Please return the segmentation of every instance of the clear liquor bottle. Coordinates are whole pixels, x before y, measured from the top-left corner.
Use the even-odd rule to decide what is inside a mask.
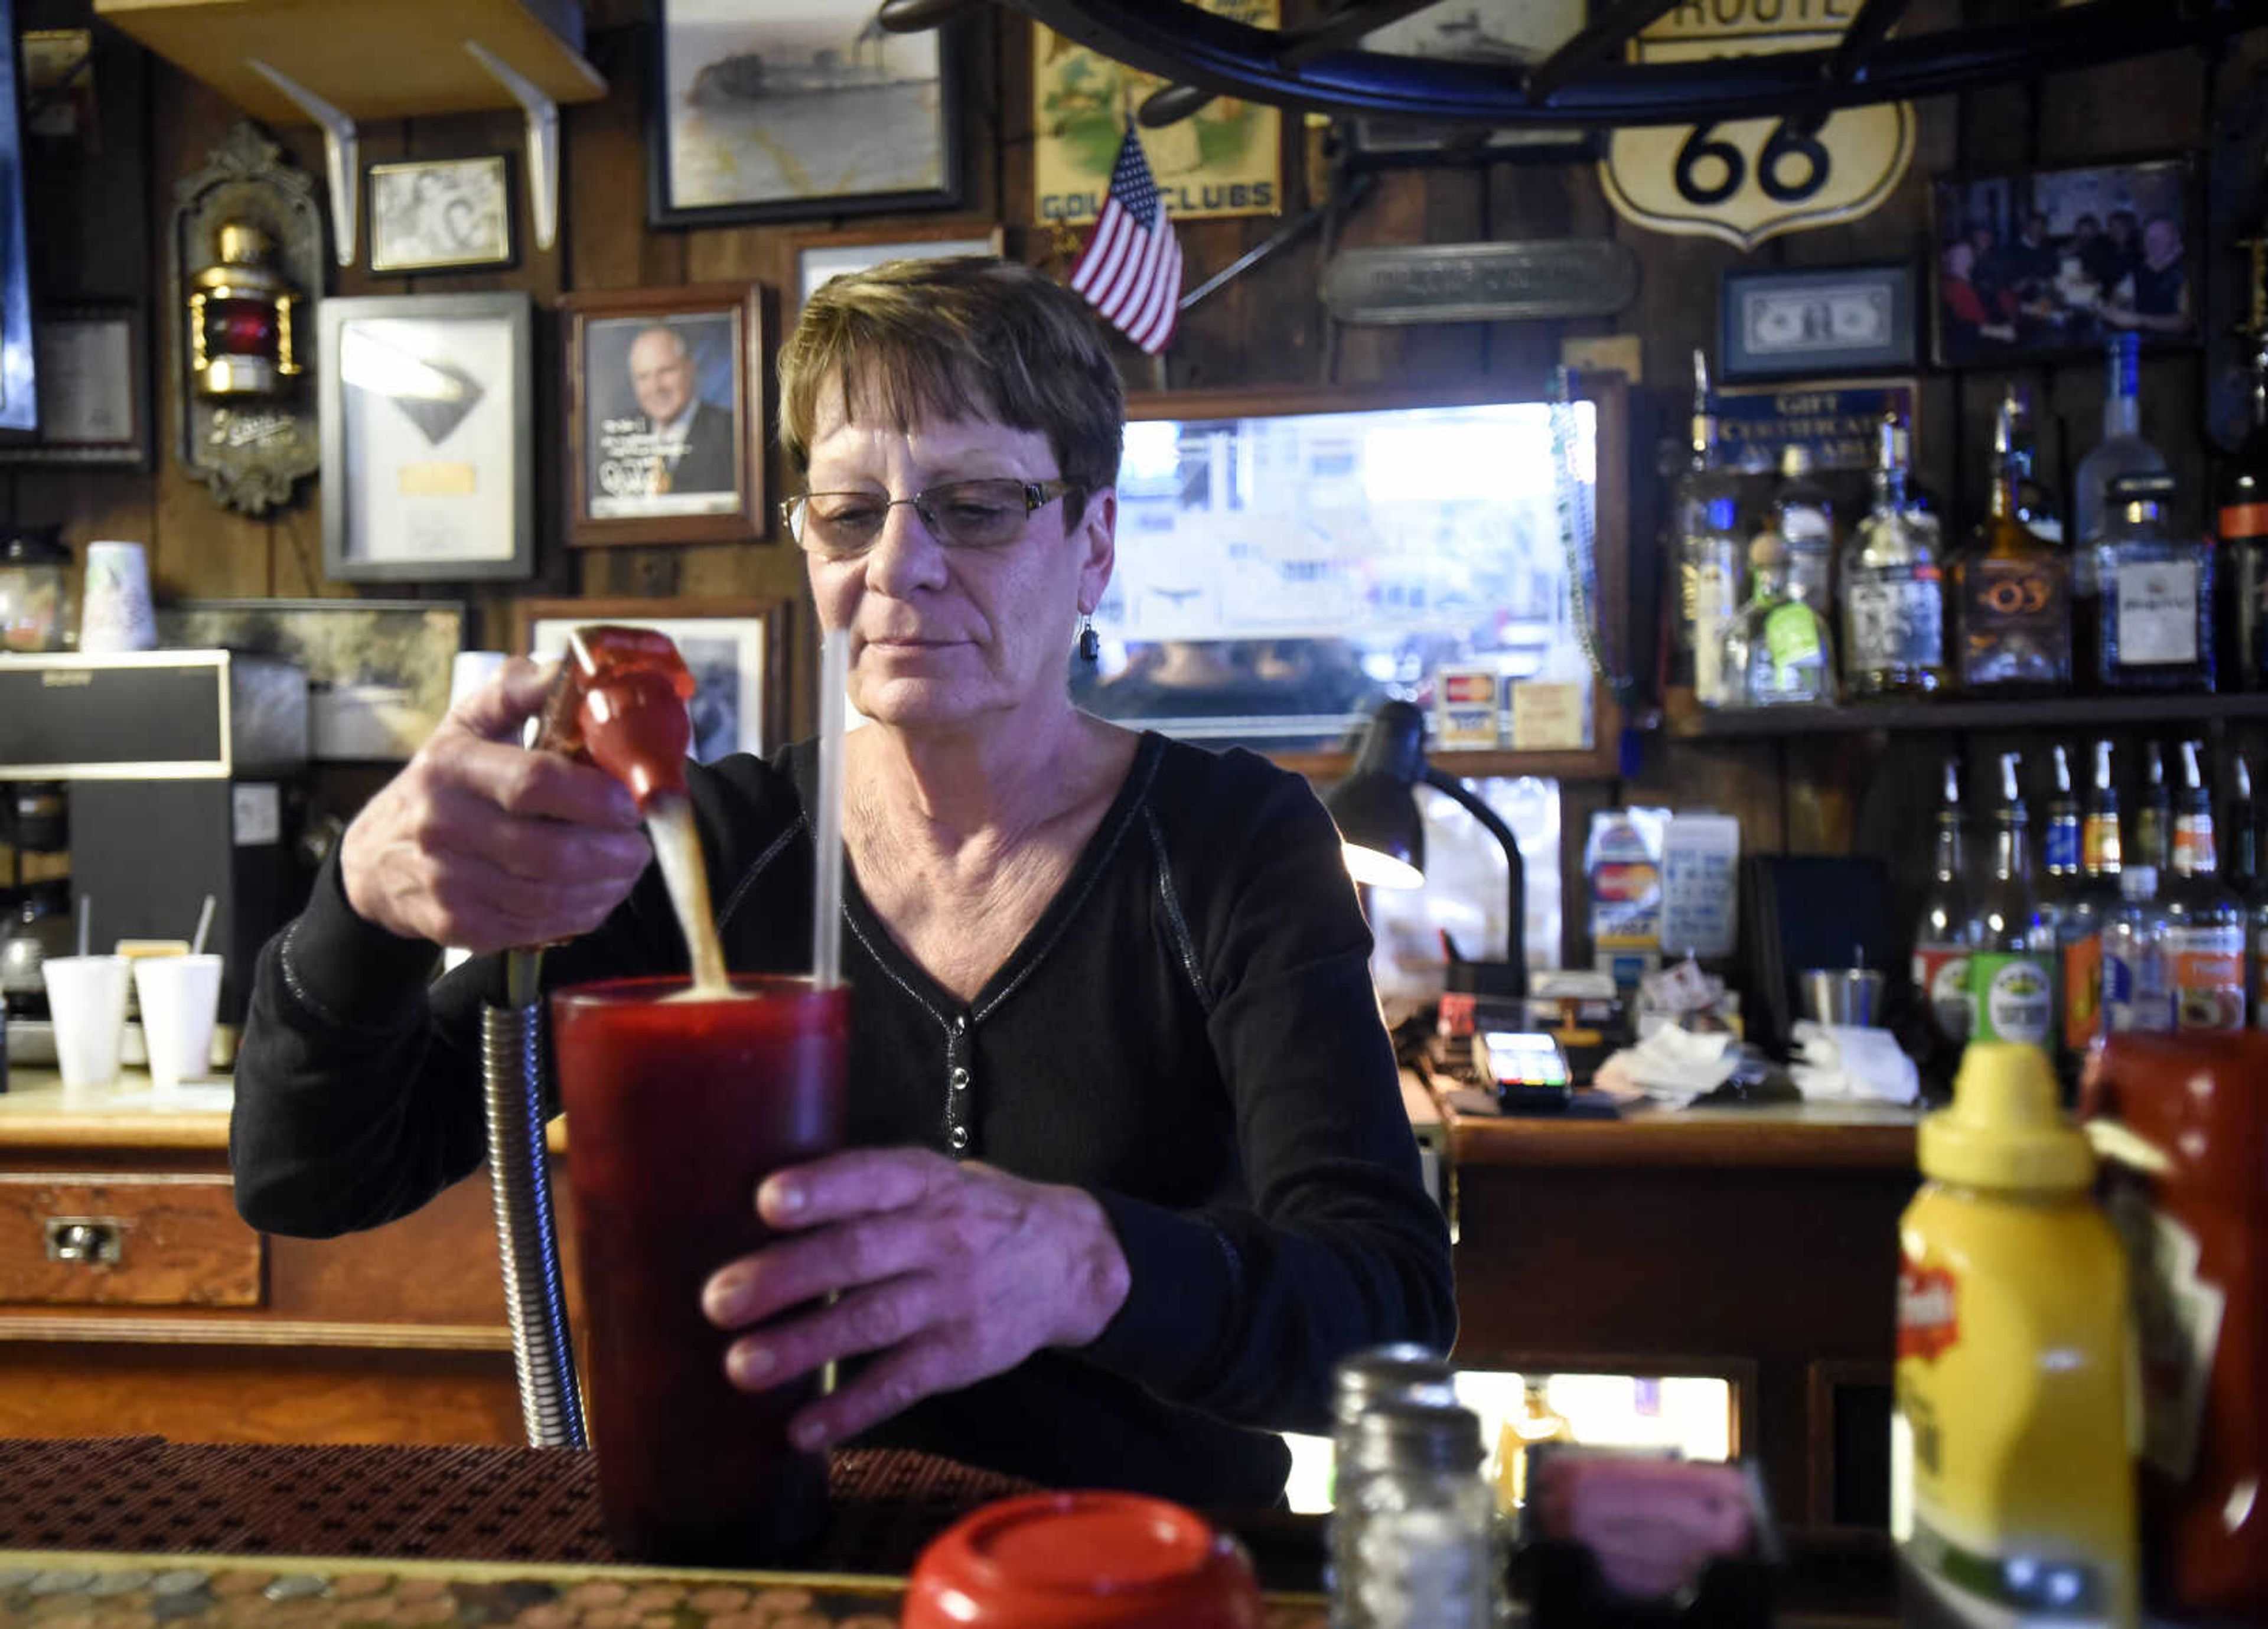
[[[2252,429],[2223,474],[2217,498],[2216,523],[2223,578],[2228,586],[2221,657],[2224,689],[2268,689],[2268,331],[2256,337],[2252,387]]]
[[[1822,614],[1793,589],[1788,549],[1778,534],[1765,531],[1752,542],[1749,556],[1754,584],[1750,600],[1724,628],[1721,667],[1728,682],[1738,686],[1742,704],[1753,707],[1833,702],[1836,698],[1833,643]]]
[[[2103,1033],[2164,1032],[2173,1028],[2172,1000],[2162,958],[2162,918],[2155,902],[2159,873],[2155,867],[2137,863],[2122,871],[2120,906],[2105,927],[2102,952],[2102,998]]]
[[[2175,490],[2170,475],[2122,475],[2111,483],[2110,497],[2122,506],[2123,524],[2094,549],[2099,583],[2099,682],[2107,690],[2209,690],[2214,674],[2214,551],[2210,542],[2173,535],[2165,518]]]
[[[1771,522],[1789,550],[1791,583],[1793,592],[1823,612],[1830,606],[1833,567],[1838,540],[1831,495],[1815,479],[1813,456],[1808,446],[1794,443],[1782,450],[1779,483],[1771,505]]]
[[[1941,563],[1941,532],[1936,517],[1915,507],[1909,495],[1910,441],[1903,418],[1892,412],[1881,424],[1872,506],[1845,547],[1841,564],[1845,692],[1853,697],[1933,693],[1945,686],[1944,638],[1945,587]]]
[[[1673,643],[1674,680],[1690,685],[1703,705],[1738,704],[1733,684],[1719,668],[1722,626],[1738,609],[1748,544],[1741,522],[1741,480],[1735,473],[1717,466],[1715,422],[1705,355],[1697,348],[1693,354],[1694,388],[1688,467],[1673,489],[1673,507],[1676,528],[1678,601]]]
[[[1959,667],[1961,687],[1966,691],[2006,694],[2057,692],[2067,687],[2070,678],[2070,619],[2067,557],[2029,530],[2018,517],[2018,487],[2023,467],[2014,451],[2021,423],[2022,404],[2013,394],[2003,401],[1995,420],[1994,470],[1989,514],[1955,564],[1956,612],[1960,624]]]
[[[2047,807],[2043,832],[2042,880],[2039,889],[2040,910],[2051,930],[2058,930],[2076,895],[2081,872],[2082,815],[2074,791],[2066,748],[2059,744],[2051,747],[2054,788]]]
[[[1974,943],[1974,921],[1964,851],[1964,813],[1960,792],[1958,760],[1949,756],[1943,764],[1941,797],[1936,814],[1933,875],[1917,921],[1911,967],[1913,987],[1930,1014],[1939,1036],[1955,1048],[1965,1044],[1973,1028],[1973,1006],[1969,986],[1969,960]]]
[[[2201,776],[2196,742],[2181,742],[2184,782],[2173,844],[2173,875],[2164,883],[2161,909],[2161,961],[2168,970],[2176,1028],[2182,1030],[2231,1030],[2242,1028],[2245,1021],[2245,917],[2238,900],[2220,879],[2213,798]]]
[[[2074,480],[2073,518],[2077,542],[2084,548],[2100,539],[2118,510],[2110,488],[2120,476],[2171,474],[2166,457],[2141,435],[2139,394],[2139,335],[2130,331],[2114,335],[2107,343],[2107,371],[2102,438],[2080,462]]]
[[[1970,961],[1970,985],[1975,1016],[1974,1039],[2031,1044],[2052,1054],[2055,1030],[2054,934],[2041,914],[2031,880],[2028,813],[2018,785],[2020,755],[2013,752],[2000,755],[2001,799],[1996,811],[1992,867],[1979,889],[1973,915],[1975,944]]]
[[[2058,925],[2058,956],[2062,965],[2065,1063],[2074,1065],[2102,1029],[2102,963],[2104,931],[2121,904],[2122,844],[2110,742],[2099,739],[2094,745],[2094,771],[2081,821],[2080,881],[2065,907]]]

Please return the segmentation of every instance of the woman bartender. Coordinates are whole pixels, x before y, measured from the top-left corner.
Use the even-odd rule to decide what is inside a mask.
[[[784,505],[822,625],[850,632],[851,701],[870,720],[846,748],[846,975],[855,989],[848,1152],[769,1178],[750,1201],[787,1237],[712,1274],[703,1297],[736,1383],[762,1388],[841,1357],[847,1378],[792,1423],[806,1448],[847,1441],[917,1447],[1054,1484],[1117,1485],[1211,1504],[1277,1500],[1289,1461],[1274,1432],[1325,1429],[1330,1369],[1350,1350],[1392,1338],[1447,1344],[1454,1323],[1445,1220],[1425,1192],[1366,967],[1370,941],[1329,819],[1302,780],[1244,752],[1216,755],[1081,714],[1068,701],[1065,657],[1112,572],[1123,395],[1109,353],[1078,299],[1024,266],[971,259],[893,264],[831,282],[809,301],[779,360],[784,444],[806,493]],[[489,956],[428,987],[436,947],[576,940],[546,959],[551,983],[686,965],[628,796],[602,773],[514,746],[545,689],[543,674],[522,662],[458,710],[353,822],[304,913],[262,953],[239,1068],[232,1139],[239,1208],[262,1229],[320,1235],[385,1223],[474,1170],[484,1154],[477,1076],[477,1004],[497,979]],[[726,959],[737,971],[800,970],[807,954],[814,756],[808,743],[690,770]]]

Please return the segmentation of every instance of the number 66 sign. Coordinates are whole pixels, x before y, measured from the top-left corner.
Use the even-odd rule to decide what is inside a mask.
[[[1861,217],[1887,197],[1910,166],[1916,138],[1911,104],[1901,102],[1837,111],[1813,132],[1791,121],[1762,117],[1699,125],[1617,129],[1601,164],[1602,186],[1616,211],[1635,223],[1664,232],[1713,236],[1746,250],[1777,234]],[[1630,43],[1632,61],[1659,63],[1829,48],[1835,44],[1858,9],[1859,0],[1684,0]]]

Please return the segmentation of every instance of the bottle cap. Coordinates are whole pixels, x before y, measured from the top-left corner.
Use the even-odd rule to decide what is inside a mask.
[[[909,1581],[902,1621],[908,1629],[1246,1629],[1260,1621],[1261,1603],[1252,1566],[1241,1546],[1189,1509],[1160,1499],[1112,1492],[1042,1493],[997,1501],[979,1508],[941,1533],[919,1557]]]
[[[1388,1398],[1410,1398],[1432,1404],[1454,1403],[1454,1369],[1439,1352],[1417,1343],[1399,1342],[1362,1350],[1341,1360],[1334,1373],[1334,1417],[1350,1426],[1373,1404]]]
[[[1951,1106],[1927,1116],[1918,1131],[1918,1162],[1924,1176],[1957,1185],[2008,1191],[2055,1192],[2085,1190],[2093,1181],[2095,1160],[2084,1136],[2066,1122],[2058,1106],[2057,1080],[2044,1054],[2033,1045],[2003,1042],[1971,1042],[1964,1051]]]
[[[1776,532],[1768,530],[1756,534],[1749,544],[1749,556],[1750,566],[1759,571],[1775,568],[1786,563],[1789,554],[1785,542]]]

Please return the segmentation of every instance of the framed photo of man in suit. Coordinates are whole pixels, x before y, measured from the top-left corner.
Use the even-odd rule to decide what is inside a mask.
[[[761,312],[756,287],[735,284],[565,296],[570,541],[583,545],[740,541],[762,534]]]

